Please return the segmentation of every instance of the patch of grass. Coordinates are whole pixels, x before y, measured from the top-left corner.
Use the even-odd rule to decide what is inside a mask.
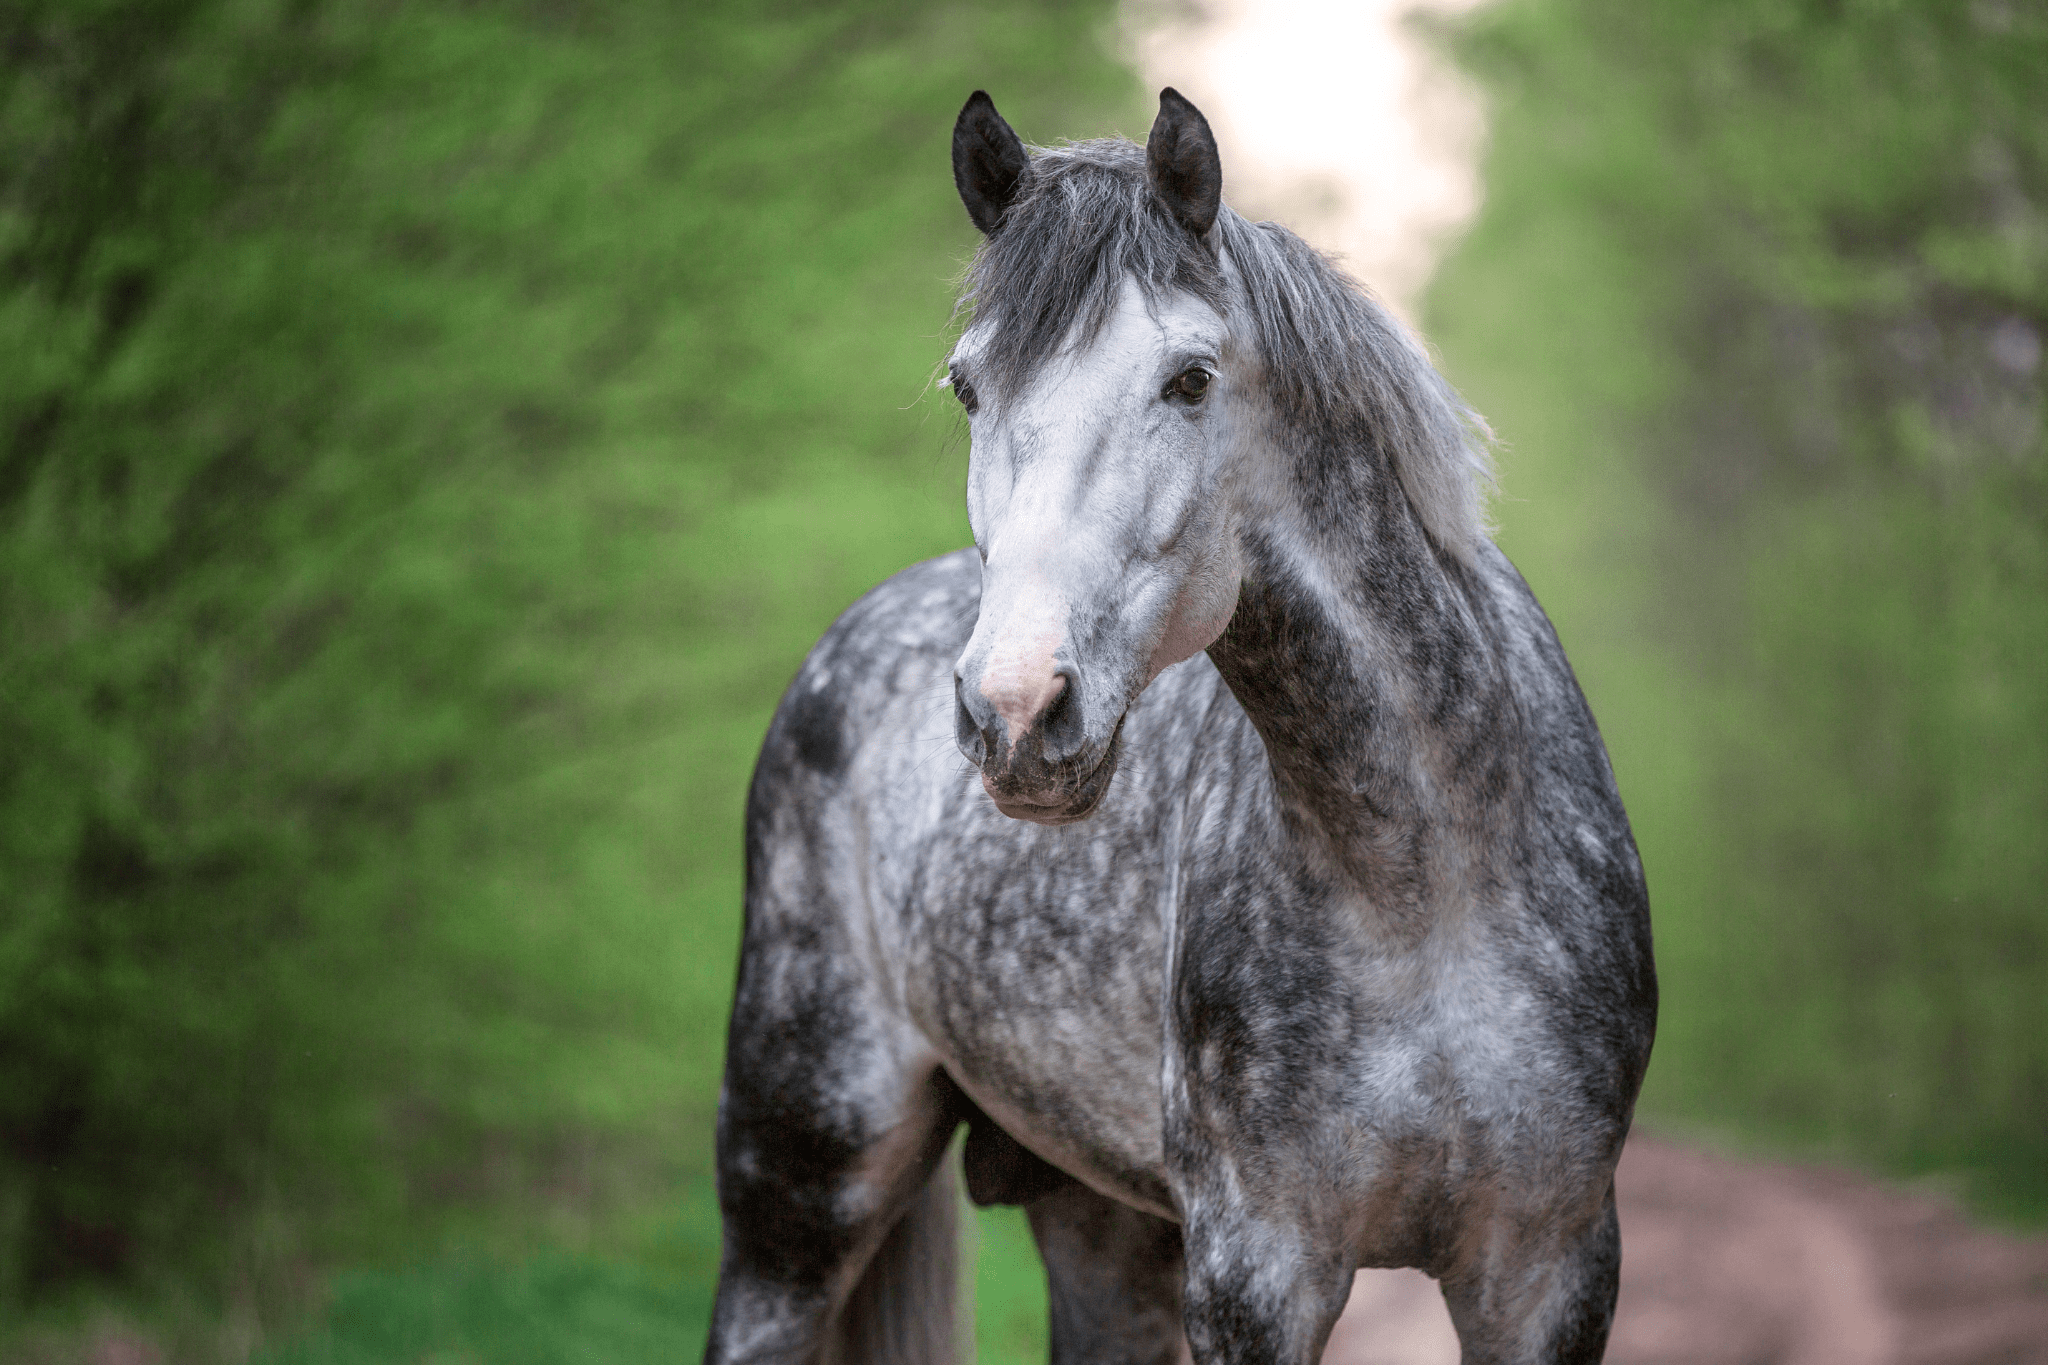
[[[456,1253],[414,1266],[344,1272],[333,1279],[318,1325],[275,1343],[253,1356],[252,1365],[632,1365],[694,1360],[702,1354],[715,1284],[716,1222],[705,1191],[654,1236],[644,1254],[635,1258],[550,1251],[514,1260]],[[1022,1211],[1004,1208],[978,1211],[973,1225],[976,1350],[981,1365],[1036,1365],[1046,1357],[1044,1276]]]
[[[695,1358],[701,1351],[710,1313],[710,1284],[637,1263],[550,1253],[514,1264],[451,1259],[407,1270],[349,1272],[336,1278],[323,1325],[316,1331],[262,1352],[254,1359],[262,1365],[630,1365]]]
[[[977,1211],[979,1246],[975,1270],[977,1358],[982,1365],[1037,1365],[1047,1358],[1046,1308],[1047,1300],[1044,1273],[1022,1209],[996,1208]]]

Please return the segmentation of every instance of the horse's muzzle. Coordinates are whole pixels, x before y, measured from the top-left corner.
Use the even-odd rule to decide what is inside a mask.
[[[1122,720],[1104,743],[1090,745],[1084,733],[1071,679],[1067,677],[1018,734],[982,695],[956,678],[956,742],[962,754],[980,770],[985,791],[1002,814],[1051,826],[1072,823],[1090,815],[1107,791],[1116,770]]]
[[[1119,727],[1092,768],[1073,776],[1066,772],[1055,772],[1053,782],[1020,781],[1014,764],[993,772],[987,763],[982,768],[983,787],[1000,812],[1010,817],[1047,825],[1063,825],[1078,822],[1092,814],[1108,791],[1115,773],[1121,749]]]

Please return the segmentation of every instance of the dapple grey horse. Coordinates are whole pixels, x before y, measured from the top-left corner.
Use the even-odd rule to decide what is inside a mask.
[[[707,1365],[948,1361],[955,1346],[952,1137],[965,1124],[964,1181],[973,1200],[1023,1205],[1047,1267],[1054,1362],[1315,1363],[1358,1267],[1418,1266],[1439,1280],[1467,1362],[1597,1361],[1612,1321],[1620,1254],[1612,1178],[1651,1047],[1657,996],[1644,875],[1602,742],[1549,622],[1482,522],[1487,434],[1399,323],[1295,236],[1222,207],[1218,149],[1199,111],[1168,89],[1145,148],[1115,139],[1031,152],[978,92],[954,132],[955,183],[981,233],[946,381],[968,414],[971,548],[904,570],[848,610],[808,657],[770,726],[747,803],[745,928],[717,1136],[725,1243]]]

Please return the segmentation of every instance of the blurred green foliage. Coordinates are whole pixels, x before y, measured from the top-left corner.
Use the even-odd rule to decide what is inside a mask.
[[[906,562],[964,541],[955,418],[923,403],[971,233],[949,183],[946,137],[963,94],[987,83],[1037,136],[1097,131],[1133,92],[1100,42],[1101,5],[313,4],[292,0],[25,0],[0,11],[0,639],[0,1312],[112,1290],[212,1304],[261,1328],[314,1266],[521,1235],[567,1246],[634,1246],[680,1183],[701,1197],[737,921],[739,796],[765,716],[808,644],[850,599]]]
[[[274,1346],[273,1360],[672,1358],[700,1335],[717,1248],[708,1141],[737,921],[739,797],[767,712],[810,641],[851,597],[909,561],[964,542],[956,419],[925,401],[970,232],[946,174],[946,134],[964,92],[985,85],[1034,141],[1144,127],[1147,109],[1102,40],[1109,4],[1042,5],[216,0],[11,0],[0,19],[0,1317],[189,1305],[177,1356],[243,1355],[335,1265],[323,1331]],[[1650,1119],[1915,1170],[1967,1171],[1990,1206],[2019,1216],[2048,1209],[2048,967],[2040,887],[2048,882],[2048,534],[2044,534],[2041,342],[2048,320],[2048,124],[2029,113],[2048,68],[2041,22],[2024,6],[1509,0],[1458,40],[1495,100],[1487,209],[1431,296],[1446,365],[1508,438],[1503,538],[1556,616],[1605,727],[1651,871],[1668,1005],[1644,1111]],[[1019,1216],[982,1217],[979,1336],[987,1359],[1043,1355],[1043,1293]]]
[[[1645,6],[1604,0],[1513,0],[1481,15],[1460,43],[1494,101],[1485,212],[1435,284],[1430,328],[1455,377],[1508,438],[1502,538],[1557,619],[1608,737],[1649,868],[1666,1009],[1643,1107],[1647,1118],[1915,1172],[1959,1172],[1984,1205],[2021,1218],[2048,1215],[2048,466],[2043,443],[2042,341],[2048,327],[2048,17],[2029,5],[1738,0]]]

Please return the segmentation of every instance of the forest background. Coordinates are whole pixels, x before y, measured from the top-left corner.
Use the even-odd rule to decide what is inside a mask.
[[[1119,59],[1107,3],[630,3],[626,0],[7,0],[0,8],[0,1359],[63,1361],[126,1339],[176,1360],[656,1359],[698,1349],[717,1252],[709,1138],[738,915],[738,809],[754,745],[807,644],[857,594],[908,562],[963,544],[964,432],[929,382],[947,346],[952,279],[973,243],[945,166],[953,112],[979,86],[1037,143],[1148,127],[1151,102]],[[1641,1121],[1671,1135],[1941,1181],[1989,1220],[2048,1219],[2048,460],[2043,451],[2042,340],[2048,317],[2048,20],[2036,5],[1859,0],[1505,0],[1440,35],[1490,99],[1485,210],[1433,282],[1423,321],[1445,367],[1504,437],[1500,537],[1550,608],[1606,733],[1652,881],[1666,1007]],[[1042,1353],[1042,1293],[1018,1218],[983,1218],[979,1333],[988,1360]]]

